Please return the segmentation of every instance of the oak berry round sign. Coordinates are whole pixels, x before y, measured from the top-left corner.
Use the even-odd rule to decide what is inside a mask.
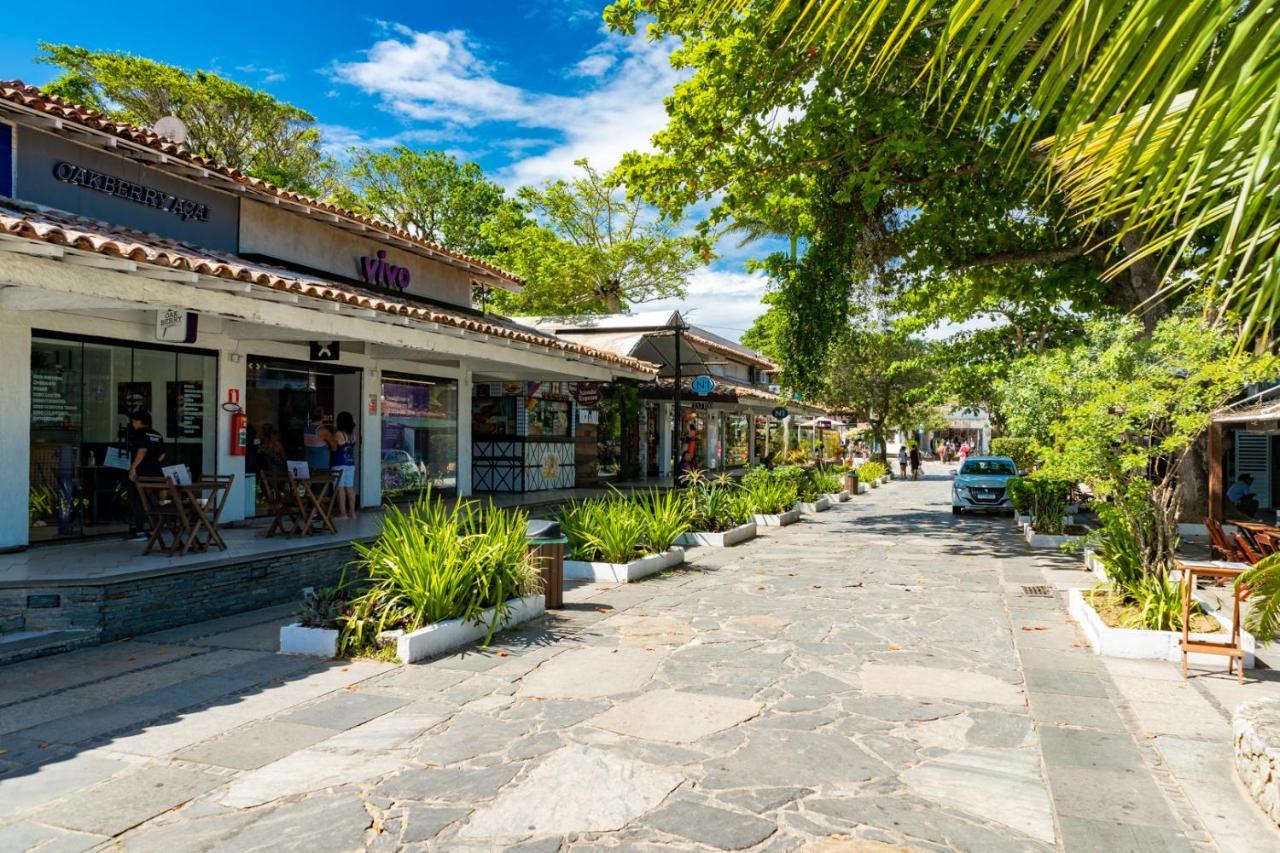
[[[715,388],[715,382],[710,376],[704,375],[699,375],[691,381],[691,389],[697,394],[703,396],[710,394]]]
[[[594,407],[599,403],[601,396],[599,389],[593,385],[579,384],[576,391],[576,398],[579,405],[588,408]]]
[[[785,420],[789,415],[789,411],[784,407],[781,406],[773,408],[772,413],[773,417],[778,420]]]

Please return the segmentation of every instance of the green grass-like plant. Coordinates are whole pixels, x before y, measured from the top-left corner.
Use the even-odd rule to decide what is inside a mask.
[[[1250,607],[1244,618],[1244,626],[1260,643],[1271,642],[1280,636],[1280,553],[1265,556],[1237,579],[1236,586],[1247,594]]]
[[[870,482],[884,476],[889,473],[887,466],[877,460],[869,460],[862,463],[857,470],[861,482]]]

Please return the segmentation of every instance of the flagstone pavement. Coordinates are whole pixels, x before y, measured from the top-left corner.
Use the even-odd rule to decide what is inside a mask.
[[[324,662],[274,654],[276,633],[289,608],[273,608],[0,669],[0,849],[174,851],[238,850],[767,850],[771,851],[1014,850],[1280,850],[1280,835],[1242,795],[1230,769],[1229,712],[1237,701],[1278,692],[1268,673],[1242,688],[1212,671],[1183,683],[1172,664],[1104,661],[1088,653],[1065,613],[1062,588],[1088,585],[1077,557],[1029,550],[1005,518],[951,517],[943,470],[922,482],[895,482],[735,549],[695,549],[686,568],[625,586],[584,585],[570,591],[568,608],[480,648],[411,667],[364,661]],[[1049,585],[1056,596],[1026,596],[1023,585]]]

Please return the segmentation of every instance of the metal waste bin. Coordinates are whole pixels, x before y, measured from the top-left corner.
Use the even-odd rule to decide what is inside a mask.
[[[528,523],[527,534],[527,550],[542,573],[546,609],[559,609],[563,607],[564,580],[564,563],[565,547],[569,542],[562,532],[558,522],[546,520],[531,519]]]

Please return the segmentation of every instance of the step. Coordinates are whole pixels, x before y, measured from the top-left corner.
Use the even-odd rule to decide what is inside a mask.
[[[0,665],[16,662],[46,655],[54,654],[100,644],[100,631],[95,629],[76,629],[72,628],[35,631],[22,631],[0,635]]]
[[[25,629],[25,616],[22,610],[0,610],[0,636],[23,632]]]

